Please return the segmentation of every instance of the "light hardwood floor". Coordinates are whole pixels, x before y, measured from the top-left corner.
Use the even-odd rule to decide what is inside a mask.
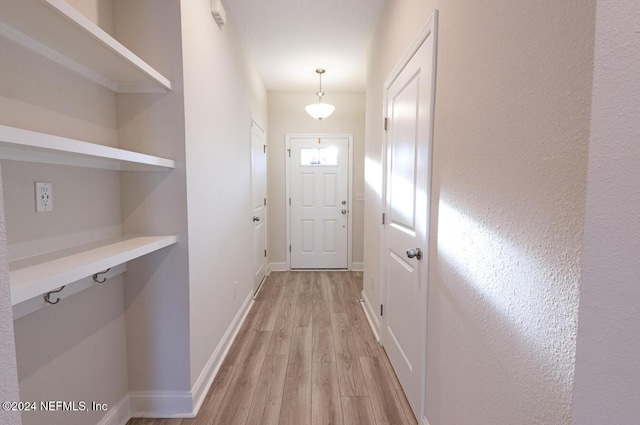
[[[305,271],[301,272],[274,272],[270,274],[246,318],[196,418],[192,419],[131,419],[127,425],[418,425],[384,351],[377,343],[358,300],[362,287],[362,272]]]

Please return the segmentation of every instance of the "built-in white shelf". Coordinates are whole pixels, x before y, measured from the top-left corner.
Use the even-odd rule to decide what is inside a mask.
[[[5,159],[53,164],[78,166],[114,170],[139,171],[150,171],[175,168],[175,161],[169,159],[81,141],[12,127],[0,125],[0,159]]]
[[[177,236],[125,236],[120,238],[29,258],[9,262],[12,306],[36,297],[40,297],[49,292],[57,290],[63,286],[87,277],[174,244],[177,242]]]
[[[171,82],[156,70],[63,0],[0,0],[0,34],[28,48],[113,91],[122,93],[165,92],[171,89]]]

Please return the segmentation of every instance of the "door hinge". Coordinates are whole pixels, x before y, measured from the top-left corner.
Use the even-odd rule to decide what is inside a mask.
[[[384,225],[386,221],[386,213],[382,213],[382,224]]]
[[[268,199],[264,198],[264,206],[267,206],[267,200]]]
[[[381,304],[380,307],[380,315],[383,316],[383,304]]]
[[[291,245],[289,245],[289,252],[291,252]]]
[[[384,130],[387,131],[388,127],[388,118],[384,118]]]
[[[266,153],[266,145],[263,145],[263,153]]]
[[[291,205],[291,197],[289,197],[289,205]]]
[[[291,149],[287,149],[288,153],[288,156],[291,157]]]
[[[266,259],[267,255],[267,251],[265,248],[264,252],[264,256]]]

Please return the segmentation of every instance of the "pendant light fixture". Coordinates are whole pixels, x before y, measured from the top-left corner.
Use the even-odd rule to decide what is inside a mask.
[[[333,113],[336,108],[332,105],[322,102],[322,98],[324,94],[322,91],[322,75],[326,71],[323,69],[316,69],[315,73],[316,72],[319,76],[319,90],[316,94],[318,97],[318,103],[314,103],[306,106],[305,108],[308,114],[314,118],[321,120],[327,117]]]

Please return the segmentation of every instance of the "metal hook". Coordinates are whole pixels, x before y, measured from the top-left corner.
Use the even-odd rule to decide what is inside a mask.
[[[53,304],[57,304],[60,300],[60,298],[58,298],[54,301],[52,302],[50,299],[51,294],[60,292],[66,287],[64,286],[63,286],[57,290],[53,291],[51,291],[45,294],[44,297],[45,302],[46,302],[53,305]]]
[[[94,281],[98,283],[104,283],[107,279],[106,277],[101,280],[98,279],[98,276],[106,273],[110,271],[110,268],[109,268],[105,270],[97,273],[92,276]]]

